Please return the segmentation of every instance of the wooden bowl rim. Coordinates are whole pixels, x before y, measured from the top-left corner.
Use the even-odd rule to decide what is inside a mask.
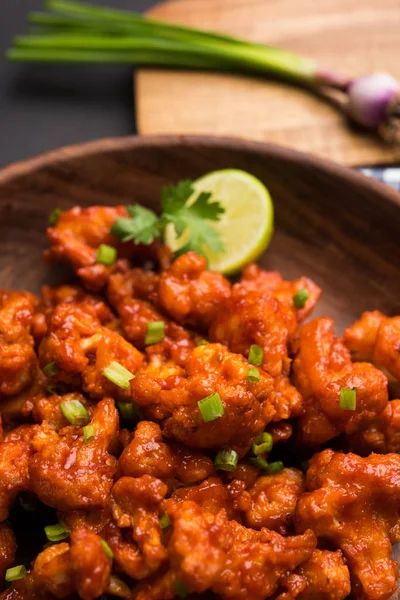
[[[25,160],[13,163],[0,169],[0,186],[11,182],[30,173],[58,163],[67,163],[72,159],[109,152],[147,147],[164,148],[174,148],[200,146],[250,152],[268,158],[276,158],[302,166],[320,169],[335,178],[360,188],[375,192],[400,208],[400,193],[388,186],[364,175],[360,172],[326,159],[311,154],[305,153],[275,144],[259,142],[232,137],[205,135],[158,135],[140,136],[132,135],[126,136],[106,138],[62,147]]]

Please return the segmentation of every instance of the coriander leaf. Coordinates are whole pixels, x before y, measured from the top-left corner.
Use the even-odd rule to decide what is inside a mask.
[[[191,180],[181,180],[175,186],[171,185],[164,186],[162,190],[161,204],[164,213],[174,213],[180,209],[187,201],[194,192],[193,184]]]
[[[113,225],[111,229],[111,234],[116,236],[123,242],[127,242],[133,240],[135,244],[139,244],[150,245],[154,240],[159,238],[161,234],[160,219],[154,212],[139,205],[132,205],[127,207],[130,218],[124,217],[118,218]]]

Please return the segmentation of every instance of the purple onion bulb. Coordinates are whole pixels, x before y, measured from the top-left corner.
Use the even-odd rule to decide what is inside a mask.
[[[390,107],[399,94],[400,90],[399,84],[389,73],[379,73],[379,72],[357,78],[351,82],[348,88],[348,111],[351,117],[358,123],[367,127],[376,128],[387,121],[390,111]]]

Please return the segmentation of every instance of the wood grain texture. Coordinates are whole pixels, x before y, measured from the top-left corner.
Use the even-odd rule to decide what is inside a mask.
[[[390,314],[400,312],[400,194],[355,172],[332,163],[270,145],[226,139],[174,136],[105,140],[59,150],[26,162],[14,165],[0,172],[0,286],[37,291],[42,283],[66,281],[70,275],[67,271],[48,267],[41,262],[41,254],[46,245],[45,231],[49,213],[56,207],[66,209],[74,205],[109,204],[139,202],[157,209],[162,185],[187,177],[195,178],[212,169],[232,167],[245,169],[260,178],[270,189],[276,208],[276,229],[271,246],[259,262],[264,268],[281,270],[286,278],[295,278],[302,274],[310,275],[325,291],[315,314],[334,316],[339,332],[364,310],[378,308]],[[393,554],[400,561],[398,546]],[[398,591],[391,600],[400,600]]]
[[[144,70],[136,74],[136,103],[138,131],[143,134],[165,134],[176,133],[232,135],[289,146],[298,150],[307,151],[349,165],[363,165],[399,161],[400,153],[371,134],[347,127],[343,116],[331,107],[304,91],[280,83],[229,75],[176,71]],[[150,10],[150,15],[163,20],[216,30],[237,35],[250,40],[277,45],[313,58],[328,68],[354,76],[378,70],[387,71],[400,79],[400,64],[398,60],[400,20],[400,6],[398,0],[277,0],[170,0]]]

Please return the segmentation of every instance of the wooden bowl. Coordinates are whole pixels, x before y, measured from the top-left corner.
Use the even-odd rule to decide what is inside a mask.
[[[45,232],[48,216],[55,207],[66,209],[74,205],[142,203],[154,208],[158,208],[161,186],[185,178],[195,178],[209,171],[228,167],[244,169],[259,177],[268,187],[274,200],[276,212],[276,229],[271,246],[259,262],[264,268],[280,270],[289,280],[304,274],[311,277],[322,287],[324,292],[316,313],[331,316],[335,319],[339,331],[357,317],[362,311],[377,308],[389,314],[400,313],[400,194],[355,172],[332,163],[276,146],[229,139],[184,136],[180,137],[135,137],[100,141],[63,149],[7,168],[0,172],[0,286],[37,291],[41,284],[66,279],[65,270],[46,267],[41,260],[41,253],[47,246]],[[392,598],[400,598],[398,591]]]

